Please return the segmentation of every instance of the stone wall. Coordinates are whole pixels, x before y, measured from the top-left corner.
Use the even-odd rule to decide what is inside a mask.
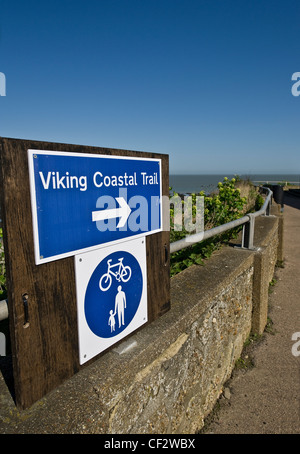
[[[204,266],[193,266],[171,279],[171,310],[160,318],[142,329],[39,401],[29,409],[22,412],[17,410],[3,378],[0,373],[0,433],[48,433],[151,434],[194,434],[202,428],[204,419],[213,408],[242,351],[244,343],[251,331],[261,332],[266,322],[268,288],[280,250],[281,215],[257,218],[254,242],[256,250],[250,251],[234,247],[224,247],[210,258]]]

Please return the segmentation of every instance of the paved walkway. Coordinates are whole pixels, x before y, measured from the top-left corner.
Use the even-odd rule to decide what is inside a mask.
[[[235,370],[232,377],[226,385],[226,390],[219,402],[221,406],[216,406],[212,422],[208,423],[204,433],[217,434],[300,434],[300,357],[294,354],[300,355],[300,343],[296,345],[297,340],[292,340],[293,333],[299,333],[298,341],[300,341],[300,198],[286,194],[284,210],[284,268],[276,268],[275,277],[277,281],[270,296],[269,309],[269,316],[271,320],[271,332],[264,333],[262,340],[252,344],[245,360],[252,359],[254,367]]]

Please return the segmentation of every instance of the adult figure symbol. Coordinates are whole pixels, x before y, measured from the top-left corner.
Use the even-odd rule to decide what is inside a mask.
[[[115,309],[114,314],[118,313],[119,329],[121,326],[121,324],[124,325],[124,311],[126,307],[126,296],[120,284],[118,287],[118,292],[115,298]]]

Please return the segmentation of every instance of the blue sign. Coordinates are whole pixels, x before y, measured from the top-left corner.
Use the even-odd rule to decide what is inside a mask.
[[[108,338],[116,336],[126,329],[133,319],[139,306],[141,299],[143,287],[143,278],[141,268],[135,257],[131,253],[120,250],[109,255],[98,264],[90,279],[86,290],[84,304],[85,318],[90,329],[93,333],[102,338]]]
[[[111,246],[97,249],[75,255],[75,268],[76,286],[79,353],[80,364],[84,363],[128,336],[146,323],[148,319],[147,285],[146,245],[145,237],[127,240],[121,244],[116,243]]]
[[[99,247],[121,242],[132,237],[148,235],[162,230],[161,183],[161,163],[159,159],[138,158],[90,154],[34,150],[28,150],[29,168],[36,263],[39,264],[73,255]]]

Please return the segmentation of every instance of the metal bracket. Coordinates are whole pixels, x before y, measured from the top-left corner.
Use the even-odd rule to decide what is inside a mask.
[[[254,249],[253,240],[254,242],[254,235],[255,221],[255,217],[252,213],[248,214],[249,218],[249,221],[243,226],[242,243],[242,248],[250,249]]]

